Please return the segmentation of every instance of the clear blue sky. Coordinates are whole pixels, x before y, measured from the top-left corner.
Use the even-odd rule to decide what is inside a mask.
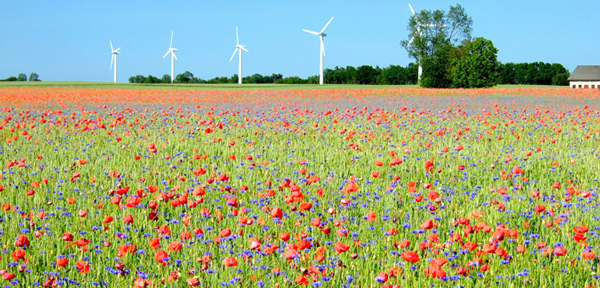
[[[3,1],[0,16],[0,78],[25,73],[37,72],[42,80],[112,81],[109,39],[116,47],[122,47],[118,60],[119,82],[126,82],[129,76],[138,74],[159,76],[170,73],[170,59],[161,57],[167,52],[171,30],[174,30],[174,47],[179,49],[175,66],[176,74],[187,70],[204,79],[235,74],[238,68],[237,59],[228,62],[235,48],[235,27],[239,25],[241,42],[250,52],[243,55],[243,75],[280,73],[286,76],[306,76],[319,74],[319,41],[317,36],[302,32],[302,28],[318,32],[331,17],[336,16],[327,29],[325,67],[372,65],[386,66],[393,64],[405,66],[412,61],[399,43],[408,37],[407,24],[411,14],[408,3],[417,11],[424,9],[448,9],[449,5],[461,4],[473,19],[473,36],[491,39],[499,50],[498,59],[503,62],[528,62],[541,61],[562,64],[572,72],[578,64],[600,64],[600,0],[564,1],[549,0],[543,1],[510,0],[500,1],[465,0],[460,2],[443,0],[417,1],[355,1],[349,0],[303,1],[255,0],[251,1]]]

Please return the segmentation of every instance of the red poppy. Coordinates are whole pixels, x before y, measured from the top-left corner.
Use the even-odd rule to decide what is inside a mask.
[[[56,261],[56,266],[58,267],[62,267],[67,265],[69,261],[67,261],[69,260],[65,258],[61,258]]]
[[[76,264],[78,270],[83,274],[85,274],[89,272],[90,270],[90,265],[85,261],[77,261]]]
[[[26,247],[30,245],[30,241],[29,240],[26,236],[22,235],[18,235],[16,240],[14,244],[18,247]]]
[[[416,252],[410,251],[406,251],[401,255],[404,260],[411,263],[415,263],[421,260],[419,256]]]
[[[337,253],[340,254],[344,252],[349,250],[350,246],[344,243],[338,242],[336,243],[335,243],[334,247]]]
[[[200,285],[200,281],[196,278],[190,278],[185,281],[187,282],[189,286],[196,286]]]
[[[172,252],[177,252],[181,250],[183,246],[181,242],[177,241],[175,241],[169,244],[169,250]]]
[[[224,266],[228,267],[237,266],[238,266],[238,264],[237,260],[233,257],[225,257],[222,262]]]

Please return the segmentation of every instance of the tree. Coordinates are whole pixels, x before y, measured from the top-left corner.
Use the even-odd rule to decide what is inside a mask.
[[[186,71],[182,73],[176,75],[175,79],[175,83],[188,83],[194,77],[192,73],[188,71]]]
[[[168,74],[164,74],[162,77],[162,83],[171,83],[171,76]]]
[[[461,56],[452,60],[451,76],[452,78],[452,87],[459,88],[474,88],[491,87],[496,84],[498,77],[497,55],[498,49],[494,47],[492,41],[481,37],[479,37],[456,49],[463,52],[457,52]]]
[[[377,77],[377,73],[375,69],[372,66],[368,65],[364,65],[359,67],[358,67],[356,71],[358,83],[361,84],[376,84]]]
[[[407,27],[409,31],[408,39],[402,41],[401,45],[405,47],[410,56],[423,66],[425,59],[429,57],[428,63],[446,63],[445,59],[436,60],[431,57],[447,54],[438,52],[439,48],[447,52],[448,48],[447,45],[454,46],[462,42],[467,39],[471,39],[472,25],[473,21],[466,13],[463,7],[458,4],[455,6],[451,6],[448,13],[442,10],[437,10],[433,11],[427,10],[422,10],[414,16],[411,16]],[[438,73],[444,68],[438,68],[439,71],[433,73],[429,73],[429,77],[436,75],[447,77]],[[446,83],[444,79],[433,81],[429,83]]]
[[[556,74],[552,79],[552,85],[563,86],[568,86],[569,84],[568,77],[569,79],[570,73],[559,73],[561,74]]]
[[[446,43],[444,44],[438,44],[434,54],[430,56],[428,55],[422,59],[423,72],[421,76],[420,86],[428,88],[447,88],[451,87],[452,81],[450,72],[451,70],[450,52],[455,48],[448,43],[445,39],[440,39]]]
[[[17,80],[18,81],[27,81],[27,77],[26,74],[22,73],[20,73],[19,75],[18,73]]]
[[[32,72],[29,77],[29,81],[42,81],[39,79],[39,75],[36,73],[34,73]]]

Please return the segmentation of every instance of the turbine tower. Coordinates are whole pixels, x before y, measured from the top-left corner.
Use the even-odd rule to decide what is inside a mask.
[[[117,80],[117,55],[121,53],[119,52],[118,52],[121,48],[114,49],[112,43],[110,39],[109,41],[111,48],[112,54],[110,70],[111,68],[112,70],[113,64],[114,61],[114,81],[116,84]]]
[[[249,52],[245,47],[244,45],[240,45],[239,43],[239,39],[238,28],[236,25],[236,48],[231,58],[230,59],[230,63],[239,49],[239,67],[238,80],[238,84],[242,84],[242,50]]]
[[[170,47],[167,52],[163,57],[163,60],[170,52],[171,54],[172,66],[171,69],[171,83],[175,82],[174,81],[174,61],[178,59],[177,58],[175,55],[175,51],[178,51],[178,49],[174,48],[172,48],[173,32],[174,31],[172,31]]]
[[[420,38],[422,35],[421,27],[437,27],[436,25],[430,24],[421,24],[418,19],[416,14],[411,5],[412,4],[408,4],[410,9],[411,9],[412,13],[415,18],[416,22],[418,24],[417,31],[418,34]],[[421,59],[418,59],[418,82],[420,82],[421,76],[423,70],[422,68]],[[413,41],[415,37],[415,35],[413,35],[413,36],[407,45],[407,49],[410,46]],[[441,26],[444,27],[446,26]]]
[[[316,32],[307,30],[303,30],[303,31],[320,37],[320,73],[319,84],[322,85],[324,84],[323,79],[324,55],[325,57],[324,41],[324,37],[328,36],[326,35],[328,34],[323,33],[324,31],[333,19],[335,17],[332,17],[323,28],[320,32]]]

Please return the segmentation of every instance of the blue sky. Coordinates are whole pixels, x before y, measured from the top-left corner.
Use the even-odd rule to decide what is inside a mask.
[[[432,0],[428,1],[363,1],[341,0],[313,1],[254,0],[250,1],[3,1],[0,17],[0,79],[23,73],[37,72],[42,80],[112,81],[109,39],[116,47],[122,47],[118,60],[118,82],[126,82],[129,76],[139,74],[160,76],[170,73],[170,59],[161,57],[167,52],[171,30],[174,30],[173,47],[178,48],[175,74],[188,70],[198,77],[205,79],[217,76],[230,76],[237,73],[237,59],[228,62],[235,48],[235,27],[239,26],[241,43],[251,52],[243,54],[243,75],[280,73],[286,76],[306,76],[319,74],[319,41],[317,36],[302,32],[302,28],[319,32],[331,17],[336,16],[327,29],[325,67],[371,65],[384,67],[392,64],[405,66],[412,61],[399,43],[408,37],[407,24],[411,14],[408,3],[417,11],[424,9],[448,9],[449,5],[461,4],[473,19],[473,36],[491,39],[499,50],[498,59],[503,62],[528,62],[541,61],[562,64],[572,72],[578,64],[600,64],[600,38],[597,33],[600,26],[600,0],[564,1],[530,1],[524,0],[486,1],[479,0],[457,1]]]

